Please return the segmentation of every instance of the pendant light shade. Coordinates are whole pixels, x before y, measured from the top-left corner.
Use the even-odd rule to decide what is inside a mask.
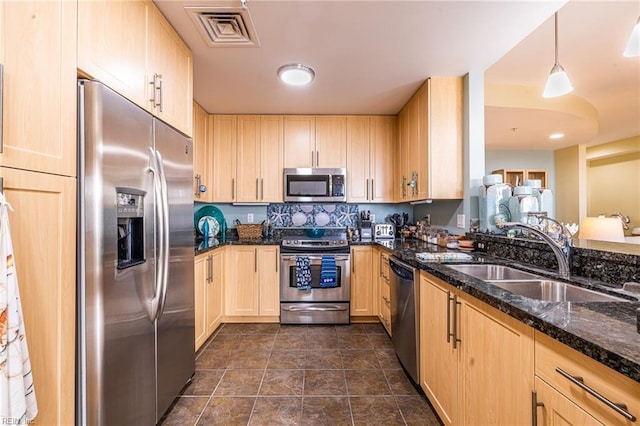
[[[548,78],[542,96],[545,98],[558,97],[573,91],[573,87],[564,68],[560,64],[558,58],[558,13],[556,12],[554,16],[555,28],[555,61]]]
[[[623,54],[626,57],[640,57],[640,17],[639,17],[636,24],[633,29],[630,37],[627,43],[625,50]]]

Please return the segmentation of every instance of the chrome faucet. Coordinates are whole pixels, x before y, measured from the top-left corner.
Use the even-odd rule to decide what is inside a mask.
[[[532,216],[537,218],[539,222],[546,220],[556,224],[560,227],[561,231],[559,236],[555,237],[547,232],[534,225],[519,223],[521,222],[503,222],[495,224],[500,228],[505,230],[517,228],[526,230],[536,235],[549,245],[556,257],[559,268],[559,276],[565,279],[569,279],[570,275],[570,261],[572,242],[571,235],[564,225],[554,219],[547,217],[545,213],[530,212],[526,215]]]

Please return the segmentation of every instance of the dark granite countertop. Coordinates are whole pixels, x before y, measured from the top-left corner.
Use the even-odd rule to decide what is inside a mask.
[[[637,311],[640,307],[640,301],[623,302],[548,302],[531,299],[511,293],[492,284],[451,269],[446,265],[456,263],[471,263],[467,261],[425,262],[416,260],[415,253],[447,251],[434,245],[412,240],[405,241],[395,240],[393,249],[386,249],[404,261],[441,279],[458,288],[462,291],[546,334],[634,380],[640,383],[640,333],[636,332]],[[556,279],[558,278],[554,271],[531,267],[525,264],[504,260],[473,251],[473,263],[500,263]],[[634,294],[613,289],[597,281],[573,276],[571,282],[577,285],[632,299]]]

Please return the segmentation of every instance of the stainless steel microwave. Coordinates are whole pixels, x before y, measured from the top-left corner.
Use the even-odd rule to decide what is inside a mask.
[[[346,202],[346,168],[284,168],[284,202]]]

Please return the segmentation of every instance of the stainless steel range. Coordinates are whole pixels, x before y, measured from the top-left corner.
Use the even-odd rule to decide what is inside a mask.
[[[281,268],[280,296],[281,304],[281,323],[288,324],[348,324],[350,311],[350,257],[348,241],[342,238],[331,237],[308,239],[286,239],[281,242]],[[333,274],[328,285],[325,278],[326,270]]]

